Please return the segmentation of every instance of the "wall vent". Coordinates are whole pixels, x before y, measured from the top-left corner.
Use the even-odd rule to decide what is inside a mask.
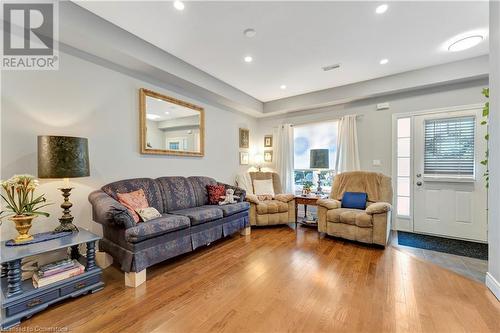
[[[340,66],[340,64],[335,64],[331,65],[322,67],[323,71],[329,71],[334,69],[338,69]]]

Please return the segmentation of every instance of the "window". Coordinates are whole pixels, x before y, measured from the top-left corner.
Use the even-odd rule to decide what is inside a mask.
[[[396,189],[397,193],[397,216],[410,216],[410,205],[411,187],[410,183],[411,165],[411,118],[401,118],[397,120],[397,185]]]
[[[304,184],[309,184],[313,186],[313,189],[317,187],[318,176],[318,172],[314,172],[310,167],[310,153],[311,149],[329,149],[329,170],[320,170],[321,186],[325,192],[330,192],[333,178],[333,172],[336,156],[338,121],[331,121],[314,124],[294,127],[294,175],[295,187],[297,191],[301,191]]]
[[[425,127],[424,173],[425,175],[474,176],[474,145],[475,117],[469,116],[465,117],[425,120]]]

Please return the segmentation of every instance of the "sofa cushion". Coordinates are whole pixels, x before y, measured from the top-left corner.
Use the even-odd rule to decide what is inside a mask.
[[[141,189],[143,190],[149,206],[156,208],[160,212],[164,212],[164,208],[162,198],[162,194],[158,185],[153,179],[147,178],[138,178],[132,179],[123,180],[108,184],[102,187],[103,191],[114,199],[118,201],[117,193],[129,193]]]
[[[145,196],[143,189],[139,189],[139,190],[127,193],[117,193],[118,200],[122,205],[126,207],[136,223],[142,222],[140,217],[136,211],[136,210],[141,209],[148,208],[149,205]]]
[[[217,185],[217,181],[213,178],[200,176],[192,176],[187,178],[191,185],[193,189],[195,198],[195,206],[201,206],[209,204],[208,192],[207,191],[207,185]]]
[[[367,214],[364,210],[360,210],[344,208],[337,208],[339,209],[334,209],[327,211],[327,221],[333,223],[342,223],[346,224],[355,225],[359,227],[372,227],[373,225],[372,220],[372,216]]]
[[[275,200],[268,200],[264,201],[260,201],[258,205],[257,206],[257,213],[260,214],[272,214],[279,213],[288,212],[288,204],[281,201]]]
[[[143,223],[140,223],[133,227],[126,229],[125,233],[125,237],[128,242],[132,243],[136,243],[168,233],[187,228],[190,226],[190,221],[188,217],[176,215],[164,214],[160,217]]]
[[[223,212],[220,207],[216,206],[205,205],[205,206],[196,207],[173,211],[169,213],[179,215],[185,216],[190,218],[191,225],[196,225],[215,220],[223,218]]]
[[[223,212],[224,217],[226,217],[249,209],[250,205],[248,202],[239,202],[234,204],[222,205],[217,208],[220,208]]]
[[[197,203],[194,190],[191,182],[187,178],[183,177],[162,177],[156,179],[162,192],[163,196],[163,204],[165,208],[165,212],[168,212],[195,207],[197,206]]]

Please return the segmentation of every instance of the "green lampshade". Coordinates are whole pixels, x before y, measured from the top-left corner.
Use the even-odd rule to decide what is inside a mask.
[[[88,139],[86,138],[59,136],[38,136],[38,178],[73,178],[90,176],[89,164]]]
[[[310,168],[313,169],[329,169],[329,150],[327,149],[311,149],[310,152]]]

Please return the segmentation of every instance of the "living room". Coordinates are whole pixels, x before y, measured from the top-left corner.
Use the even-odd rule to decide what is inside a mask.
[[[500,73],[500,7],[497,2],[339,1],[310,2],[112,1],[4,1],[0,164],[3,189],[0,256],[2,265],[2,328],[11,330],[187,332],[220,331],[266,332],[271,331],[500,331],[500,286],[498,134],[500,130],[498,88]]]

